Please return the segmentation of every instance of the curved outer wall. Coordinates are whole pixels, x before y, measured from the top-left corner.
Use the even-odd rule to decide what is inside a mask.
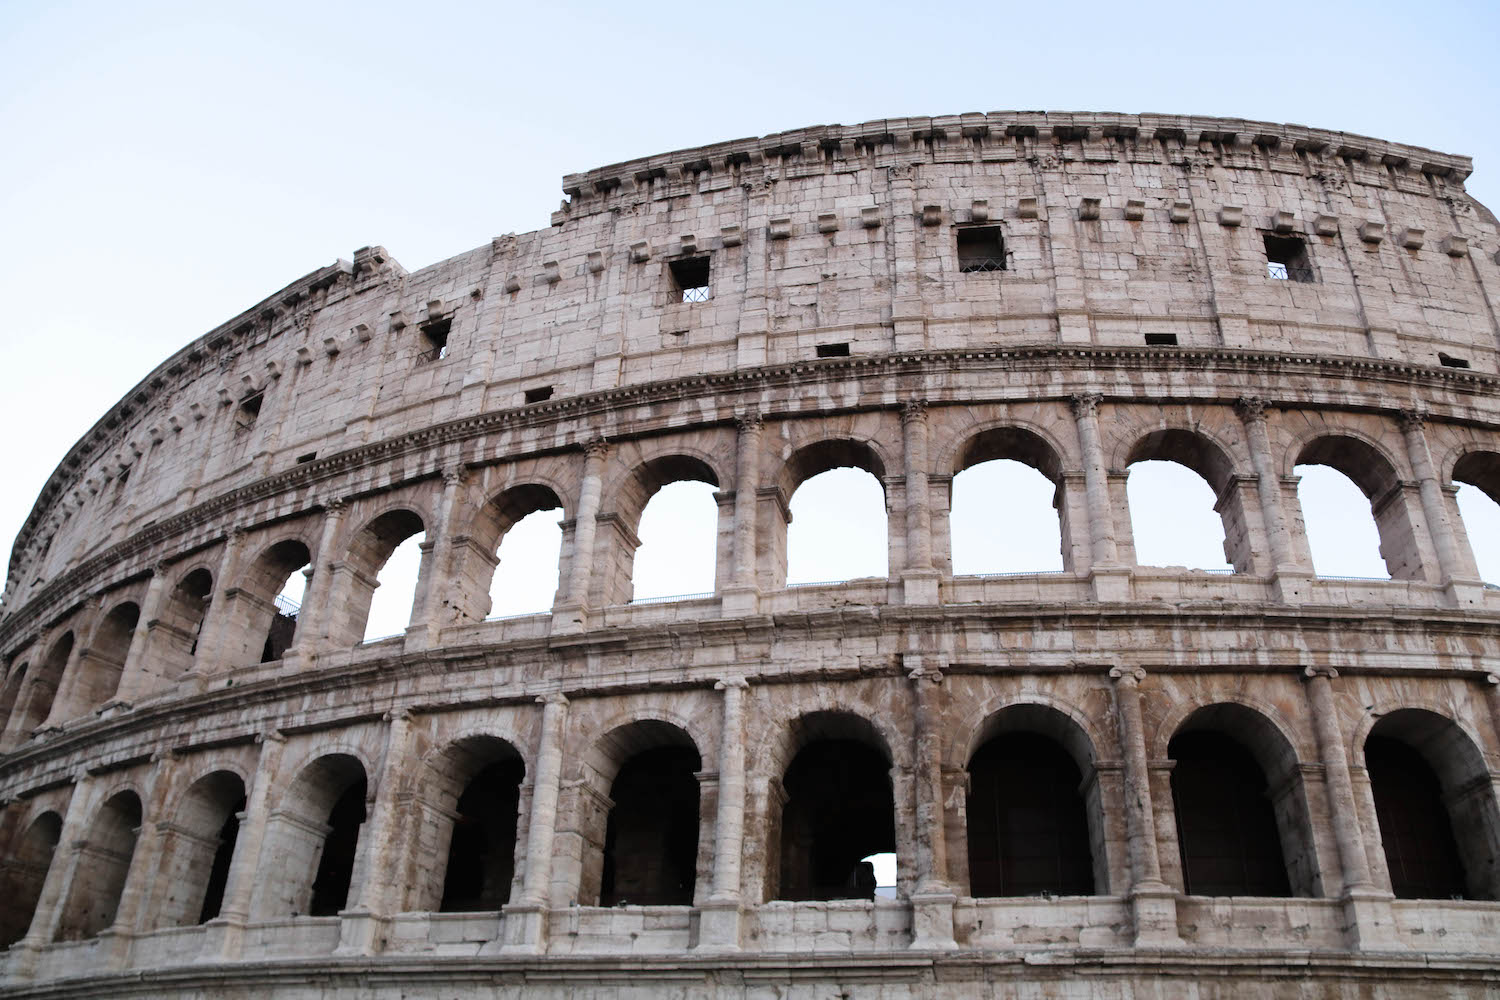
[[[1500,755],[1500,596],[1481,585],[1453,496],[1459,480],[1500,496],[1496,222],[1465,194],[1466,158],[1298,126],[1164,116],[1001,113],[817,128],[664,155],[568,177],[553,223],[409,274],[378,246],[310,274],[177,353],[117,404],[62,461],[16,540],[0,623],[0,849],[10,898],[35,897],[34,917],[11,917],[3,980],[16,995],[223,996],[317,978],[327,996],[600,988],[771,996],[793,984],[956,996],[1029,982],[1060,995],[1274,991],[1296,978],[1308,993],[1479,995],[1495,985],[1500,855],[1494,787]],[[1040,898],[974,897],[967,848],[969,759],[992,734],[1014,730],[1045,734],[1069,750],[1082,776],[1095,895]],[[782,891],[783,775],[819,737],[861,741],[888,761],[899,880],[896,899],[793,902]],[[1180,730],[1226,733],[1258,760],[1275,814],[1291,897],[1191,895],[1181,865],[1168,744]],[[598,905],[612,781],[635,751],[671,744],[697,753],[700,820],[691,905]],[[1032,464],[1056,484],[1064,572],[991,578],[953,576],[947,529],[952,476],[978,461],[1008,456]],[[1395,899],[1364,753],[1371,731],[1414,747],[1439,778],[1467,875],[1465,900]],[[786,502],[803,479],[852,463],[880,477],[889,517],[888,579],[786,588]],[[484,745],[522,766],[510,900],[497,911],[434,914],[458,797]],[[1233,575],[1136,566],[1124,480],[1129,463],[1156,457],[1189,464],[1216,490]],[[636,522],[652,491],[678,477],[713,481],[720,507],[715,593],[687,600],[630,604]],[[1345,470],[1370,497],[1391,581],[1319,579],[1311,566],[1292,469],[1306,460]],[[519,515],[556,505],[565,509],[559,588],[551,614],[486,621],[496,545]],[[347,900],[337,916],[304,916],[330,803],[360,775],[367,787]],[[402,637],[359,644],[374,575],[396,539],[426,530],[413,622]],[[292,646],[260,663],[275,585],[305,560],[313,567]],[[220,916],[197,925],[198,898],[225,816],[240,813]],[[1004,239],[1004,270],[964,271],[959,235],[985,226]],[[1267,278],[1267,236],[1302,246],[1296,281]],[[708,259],[708,301],[683,303],[672,265]]]

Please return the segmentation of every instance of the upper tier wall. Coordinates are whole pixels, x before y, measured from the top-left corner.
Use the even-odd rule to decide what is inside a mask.
[[[1061,343],[1139,345],[1146,334],[1174,334],[1179,345],[1373,357],[1430,366],[1446,356],[1495,373],[1500,272],[1495,219],[1463,191],[1468,159],[1336,133],[1234,120],[1150,116],[999,114],[823,127],[669,154],[564,178],[567,201],[546,230],[509,237],[410,274],[378,247],[310,274],[177,353],[114,407],[59,465],[16,541],[5,593],[8,608],[20,608],[40,584],[151,523],[316,456],[322,458],[450,420],[525,405],[529,389],[556,399],[672,378],[809,359],[820,344],[847,344],[853,354]],[[1004,272],[961,273],[954,229],[980,224],[1000,226],[1007,256]],[[1269,280],[1263,235],[1278,231],[1305,241],[1313,281]],[[694,254],[710,260],[709,301],[683,304],[669,265]],[[438,358],[425,331],[450,323],[446,354]]]

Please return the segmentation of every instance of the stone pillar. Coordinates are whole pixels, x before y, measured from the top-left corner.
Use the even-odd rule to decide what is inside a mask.
[[[461,465],[448,468],[443,475],[444,486],[436,521],[428,532],[417,585],[417,603],[404,643],[406,649],[425,649],[439,644],[442,624],[452,604],[449,591],[453,583],[456,567],[453,559],[455,514],[467,476],[467,470]]]
[[[26,936],[11,947],[6,971],[12,981],[26,981],[34,977],[39,952],[54,941],[72,883],[76,876],[89,820],[96,805],[93,792],[94,781],[83,770],[75,776],[73,789],[58,841]]]
[[[391,915],[391,900],[398,887],[392,883],[402,875],[395,861],[402,831],[402,806],[401,781],[403,769],[412,762],[410,714],[404,707],[388,711],[384,718],[389,724],[372,816],[361,832],[359,852],[351,887],[356,892],[354,904],[341,913],[340,942],[334,954],[369,955],[381,950],[381,932]]]
[[[140,613],[122,669],[120,682],[114,697],[106,703],[106,708],[117,705],[131,706],[139,693],[146,692],[148,679],[143,673],[149,669],[150,653],[150,636],[153,623],[159,620],[167,593],[166,589],[168,568],[163,561],[152,566],[152,574]]]
[[[1492,725],[1497,741],[1500,741],[1500,674],[1490,673],[1485,676],[1484,687]]]
[[[234,961],[240,957],[245,926],[249,918],[252,898],[272,807],[270,799],[272,788],[280,786],[280,764],[287,738],[278,730],[269,730],[256,738],[261,747],[258,763],[248,791],[245,810],[239,814],[240,823],[219,915],[208,922],[200,960],[206,962]]]
[[[1330,818],[1338,847],[1343,886],[1342,898],[1345,909],[1346,932],[1351,948],[1389,950],[1400,946],[1396,936],[1390,894],[1377,889],[1370,873],[1367,850],[1359,824],[1353,784],[1342,730],[1333,696],[1331,681],[1339,675],[1333,668],[1308,666],[1303,672],[1325,777]]]
[[[540,954],[546,948],[546,921],[552,873],[553,845],[561,780],[563,731],[569,702],[560,691],[537,698],[543,709],[535,766],[530,816],[527,833],[524,876],[521,883],[520,899],[503,907],[504,951]]]
[[[901,575],[904,594],[904,603],[934,605],[939,602],[939,580],[933,564],[932,551],[932,529],[927,470],[929,434],[926,403],[920,399],[905,403],[902,412],[905,488],[905,565]]]
[[[738,951],[740,947],[740,927],[742,907],[741,878],[741,859],[744,848],[744,827],[746,792],[746,761],[744,699],[748,684],[743,678],[729,678],[716,683],[715,690],[724,692],[718,780],[718,795],[711,895],[700,908],[699,951]]]
[[[913,784],[915,803],[915,875],[916,889],[911,898],[913,910],[913,940],[910,948],[918,950],[955,950],[953,910],[957,897],[948,882],[944,800],[942,784],[942,740],[941,671],[923,664],[921,655],[907,654],[906,663],[915,665],[907,675],[913,686],[914,725]]]
[[[224,633],[229,626],[233,602],[225,597],[237,575],[239,559],[244,546],[246,531],[243,526],[236,525],[227,530],[213,582],[213,590],[199,637],[198,649],[191,667],[180,679],[186,687],[201,689],[205,678],[219,669],[223,664]]]
[[[170,824],[165,821],[164,812],[171,788],[176,755],[169,751],[154,754],[155,765],[147,798],[143,805],[142,823],[136,839],[126,880],[122,889],[113,924],[100,935],[103,950],[107,952],[107,963],[112,968],[127,968],[131,942],[136,934],[143,929],[140,925],[153,915],[144,912],[146,903],[151,899],[154,884],[163,867],[165,841]]]
[[[1091,575],[1096,600],[1128,600],[1130,587],[1130,569],[1119,565],[1108,476],[1099,433],[1097,409],[1101,396],[1079,394],[1071,398],[1085,480],[1085,493],[1087,501]]]
[[[1439,576],[1449,601],[1457,607],[1479,607],[1484,603],[1483,586],[1470,554],[1461,550],[1449,519],[1447,505],[1432,459],[1424,428],[1426,414],[1420,410],[1407,410],[1401,412],[1401,422],[1410,465],[1417,480],[1421,506],[1437,557]]]
[[[1139,685],[1146,675],[1142,669],[1117,666],[1109,672],[1114,684],[1116,725],[1123,758],[1125,812],[1131,879],[1129,894],[1136,945],[1163,946],[1181,944],[1177,931],[1175,891],[1162,881],[1151,790],[1151,778],[1146,751]]]
[[[588,594],[593,571],[595,540],[601,499],[604,463],[608,453],[608,445],[603,439],[593,439],[584,445],[585,462],[575,516],[571,555],[566,560],[569,567],[569,577],[563,590],[564,598],[553,611],[552,633],[578,632],[587,629]]]
[[[1309,583],[1313,576],[1310,567],[1298,563],[1283,503],[1279,477],[1270,442],[1265,415],[1266,401],[1259,397],[1241,397],[1236,404],[1236,409],[1246,429],[1248,447],[1271,558],[1276,600],[1285,603],[1298,603],[1305,600],[1310,590]]]
[[[314,659],[318,653],[327,649],[331,642],[331,628],[334,618],[336,565],[341,561],[335,558],[338,533],[347,507],[341,498],[333,497],[325,502],[325,512],[317,551],[314,557],[314,570],[306,588],[294,636],[294,648],[285,651],[283,662],[297,658]]]
[[[724,591],[721,601],[722,614],[726,617],[738,617],[757,614],[759,591],[757,579],[757,509],[760,451],[762,446],[763,424],[760,413],[753,411],[738,418],[732,550],[733,566],[730,584]]]

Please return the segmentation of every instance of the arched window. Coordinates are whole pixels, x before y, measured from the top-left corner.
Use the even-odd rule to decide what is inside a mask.
[[[96,628],[88,647],[80,653],[77,664],[78,678],[70,687],[69,700],[73,716],[86,713],[109,701],[118,689],[123,669],[140,614],[139,605],[128,601],[115,605]]]
[[[419,546],[425,535],[422,519],[412,511],[400,509],[381,514],[359,531],[350,546],[344,566],[336,572],[332,598],[324,610],[328,617],[328,633],[335,645],[349,645],[403,631],[411,619],[421,555]],[[377,587],[390,589],[390,594],[381,600],[382,619],[375,620],[372,613],[376,608],[374,601]],[[392,566],[392,558],[405,545],[402,561]]]
[[[207,664],[208,669],[220,669],[252,663],[277,661],[294,641],[303,588],[310,568],[310,553],[305,544],[295,539],[284,539],[265,548],[252,561],[236,585],[226,583],[226,606],[223,618],[222,644],[217,655],[223,662]]]
[[[691,905],[695,894],[698,860],[700,805],[697,771],[701,770],[701,757],[691,736],[677,726],[656,720],[643,720],[613,729],[593,745],[584,762],[585,779],[598,792],[608,789],[609,810],[599,830],[597,816],[585,817],[584,841],[599,845],[586,853],[579,896],[580,903],[606,905]]]
[[[887,576],[889,552],[887,515],[883,485],[884,468],[870,447],[858,441],[834,440],[811,445],[796,452],[788,462],[782,478],[783,489],[788,495],[789,523],[785,524],[784,545],[772,546],[784,553],[784,564],[773,568],[773,587]]]
[[[459,741],[430,762],[436,779],[426,783],[420,793],[431,808],[425,812],[423,822],[432,826],[432,835],[441,844],[446,833],[448,852],[441,869],[434,872],[442,881],[418,903],[419,908],[454,912],[495,911],[509,901],[514,880],[520,788],[526,769],[518,753],[508,742],[492,737],[479,736]],[[451,816],[451,831],[440,827]]]
[[[123,791],[112,796],[99,811],[88,830],[84,844],[77,854],[77,869],[72,880],[69,895],[58,924],[55,940],[65,941],[91,938],[113,925],[128,874],[142,818],[142,806],[139,798],[133,791]]]
[[[896,852],[894,805],[889,759],[869,723],[848,713],[815,713],[797,720],[801,746],[781,779],[785,798],[779,829],[779,888],[774,898],[794,900],[824,900],[875,897],[876,876],[870,856]]]
[[[48,810],[33,821],[22,836],[9,861],[0,871],[4,872],[0,885],[5,905],[0,908],[0,949],[23,939],[29,929],[61,834],[62,822],[57,813]]]
[[[1473,452],[1462,457],[1454,467],[1453,480],[1457,485],[1457,502],[1464,532],[1467,536],[1481,579],[1490,584],[1500,584],[1500,503],[1496,499],[1500,494],[1500,454],[1489,452]]]
[[[969,790],[967,804],[969,878],[972,896],[1090,895],[1096,891],[1096,870],[1107,884],[1103,859],[1094,857],[1091,815],[1101,812],[1096,791],[1090,782],[1090,802],[1085,799],[1083,774],[1074,754],[1080,752],[1092,771],[1092,757],[1087,738],[1062,714],[1039,706],[1019,705],[1002,710],[985,725],[986,738],[969,761]]]
[[[1448,719],[1426,710],[1404,709],[1383,716],[1372,729],[1363,750],[1393,894],[1400,898],[1447,898],[1496,899],[1500,889],[1500,816],[1483,756],[1461,728]]]
[[[25,682],[29,665],[23,662],[11,669],[0,687],[0,733],[4,732],[8,727],[12,714],[15,710]]]
[[[198,779],[186,793],[173,820],[176,836],[171,839],[172,851],[163,860],[162,877],[167,888],[157,912],[152,915],[157,927],[174,927],[206,922],[219,914],[239,827],[238,815],[245,807],[245,788],[242,780],[234,772],[220,770]]]
[[[73,649],[74,637],[72,631],[67,631],[52,644],[32,678],[22,690],[8,730],[11,739],[22,740],[45,722],[51,711],[54,699]]]
[[[200,567],[184,575],[173,588],[164,605],[152,639],[150,662],[143,664],[145,670],[156,673],[163,681],[171,682],[192,668],[213,588],[213,578],[209,570]]]
[[[1221,571],[1250,572],[1253,568],[1249,529],[1234,481],[1234,470],[1227,454],[1203,436],[1180,428],[1154,431],[1136,442],[1127,459],[1129,470],[1126,486],[1136,563],[1145,566],[1172,566]]]
[[[716,487],[706,482],[678,481],[665,485],[652,496],[643,509],[638,534],[642,543],[634,556],[632,600],[640,600],[670,596],[709,593],[714,590],[718,525],[718,505],[715,499]]]
[[[1315,571],[1323,576],[1347,576],[1383,579],[1423,579],[1425,573],[1416,539],[1416,528],[1408,513],[1395,468],[1380,451],[1358,438],[1330,434],[1304,445],[1296,460],[1295,473],[1300,476],[1298,496]],[[1373,521],[1375,535],[1369,532]]]
[[[259,870],[268,874],[255,887],[251,908],[253,919],[264,920],[300,915],[330,916],[346,908],[360,829],[364,821],[367,784],[365,769],[356,757],[336,752],[312,761],[294,780],[268,823]]]
[[[1061,488],[1061,464],[1050,446],[1037,435],[1017,428],[999,428],[979,433],[963,447],[952,482],[950,512],[952,564],[954,575],[1045,572],[1070,568],[1072,548],[1063,537],[1064,506]]]
[[[493,558],[474,568],[481,590],[488,582],[487,601],[468,612],[458,608],[460,616],[475,620],[549,612],[554,603],[559,585],[563,506],[555,492],[544,486],[529,484],[510,488],[487,503],[475,524],[473,547],[479,553],[495,553]]]

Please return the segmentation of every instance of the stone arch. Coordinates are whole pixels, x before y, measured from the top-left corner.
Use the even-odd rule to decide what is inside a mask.
[[[1192,471],[1207,483],[1215,497],[1214,511],[1220,516],[1224,535],[1224,557],[1238,574],[1254,572],[1254,545],[1252,534],[1256,529],[1250,524],[1237,484],[1236,464],[1230,449],[1214,435],[1200,426],[1191,428],[1159,427],[1130,440],[1120,442],[1116,453],[1118,464],[1114,468],[1127,469],[1138,462],[1163,461],[1175,463]]]
[[[12,713],[16,708],[20,700],[20,695],[24,687],[30,666],[28,662],[24,660],[11,669],[0,688],[0,733],[4,733],[8,728]]]
[[[114,924],[132,861],[138,833],[144,819],[141,798],[135,790],[126,788],[111,794],[95,814],[82,843],[76,850],[75,870],[56,930],[54,941],[82,940],[93,937]]]
[[[510,480],[503,488],[489,496],[471,519],[463,545],[455,545],[458,553],[449,606],[444,612],[460,620],[481,621],[491,610],[490,592],[498,574],[507,571],[500,561],[499,550],[504,538],[517,523],[532,513],[562,509],[566,518],[571,510],[563,500],[566,492],[557,485],[539,476],[523,481]],[[566,567],[561,564],[563,553],[560,548],[557,567],[560,581],[566,579]]]
[[[487,732],[466,733],[425,755],[415,789],[419,842],[434,848],[411,860],[416,867],[403,882],[411,889],[407,909],[456,912],[497,910],[510,899],[517,871],[521,791],[528,768],[513,739]]]
[[[1500,452],[1477,449],[1468,441],[1463,447],[1444,457],[1443,467],[1452,470],[1440,480],[1452,484],[1458,489],[1469,486],[1479,491],[1493,504],[1500,504]],[[1482,523],[1470,524],[1467,519],[1485,515],[1473,506],[1472,501],[1459,493],[1454,496],[1457,515],[1456,533],[1460,545],[1468,545],[1471,562],[1483,577],[1494,583],[1496,559],[1500,559],[1500,551],[1496,551],[1492,543],[1488,545],[1482,544],[1477,552],[1474,545],[1477,536],[1482,543],[1486,532]]]
[[[140,617],[140,606],[133,600],[123,600],[116,603],[97,621],[87,644],[80,652],[74,668],[75,677],[65,680],[68,692],[69,716],[84,714],[108,702],[118,691],[124,667]]]
[[[73,631],[68,630],[50,644],[40,664],[24,688],[7,730],[10,739],[18,741],[43,724],[50,715],[57,692],[72,654],[75,642]]]
[[[219,914],[237,841],[241,815],[246,805],[246,783],[243,775],[233,769],[218,767],[195,780],[175,803],[164,847],[161,877],[166,888],[152,918],[157,927],[174,927],[206,922]]]
[[[333,566],[334,581],[325,592],[327,603],[325,611],[327,635],[335,646],[356,645],[364,638],[374,592],[379,585],[378,575],[397,547],[408,539],[425,532],[427,521],[410,503],[392,503],[369,518],[351,534],[342,563]],[[413,603],[420,601],[420,582]]]
[[[982,463],[1000,460],[1016,461],[1036,471],[1053,485],[1051,504],[1057,520],[1063,571],[1073,570],[1075,545],[1083,539],[1075,539],[1064,488],[1064,452],[1045,430],[1013,421],[995,421],[966,430],[964,434],[945,446],[937,467],[948,478],[948,507],[951,519],[955,503],[954,478]]]
[[[700,829],[700,799],[697,774],[704,765],[699,744],[684,726],[658,718],[640,717],[609,729],[590,744],[581,759],[576,835],[582,842],[578,901],[584,905],[617,905],[625,903],[687,905],[693,902],[698,880]]]
[[[1086,729],[1071,715],[1040,702],[1011,703],[990,713],[973,733],[965,768],[970,780],[966,808],[970,894],[974,896],[1089,895],[1109,890],[1104,809],[1095,770],[1096,746]]]
[[[714,465],[688,449],[674,447],[671,452],[648,458],[631,468],[606,490],[606,511],[612,507],[618,528],[616,546],[620,556],[610,563],[600,584],[600,594],[604,604],[624,604],[633,599],[635,558],[640,541],[639,534],[641,518],[651,501],[661,489],[679,482],[698,482],[718,489],[723,481]]]
[[[768,858],[780,859],[767,881],[767,899],[817,900],[874,897],[874,874],[863,859],[877,853],[898,852],[897,814],[891,751],[884,735],[867,718],[849,711],[815,711],[799,716],[788,724],[782,757],[785,762],[780,775],[781,807],[768,826]]]
[[[251,909],[253,919],[272,919],[296,915],[331,916],[345,907],[351,894],[354,861],[360,829],[365,817],[369,772],[365,762],[347,747],[328,748],[300,769],[269,818],[258,871],[265,874],[256,887]]]
[[[890,466],[876,441],[868,439],[844,438],[824,438],[800,446],[781,462],[770,480],[778,487],[780,503],[772,509],[759,511],[759,522],[769,544],[765,546],[772,555],[772,559],[760,567],[762,589],[780,589],[786,586],[788,558],[787,530],[791,519],[790,504],[800,486],[815,476],[840,468],[854,468],[870,474],[880,486],[883,505],[888,516],[890,500],[885,488],[885,477]],[[889,560],[890,543],[888,526],[885,542]]]
[[[279,608],[276,598],[293,574],[310,566],[313,554],[303,538],[289,534],[261,548],[224,595],[223,638],[218,657],[222,662],[212,666],[224,668],[277,659],[296,639],[297,612],[290,608]]]
[[[1191,895],[1273,895],[1323,896],[1323,886],[1300,760],[1295,744],[1269,715],[1241,702],[1224,701],[1193,708],[1171,729],[1165,752],[1175,763],[1172,775],[1173,806],[1185,889]]]
[[[1391,579],[1425,580],[1426,574],[1417,527],[1405,501],[1401,484],[1402,466],[1380,443],[1355,430],[1347,428],[1329,428],[1294,444],[1292,468],[1302,465],[1324,465],[1347,477],[1368,499],[1380,541],[1379,550]]]
[[[34,816],[9,850],[0,884],[0,898],[6,899],[6,905],[0,908],[0,948],[4,948],[22,939],[28,932],[51,864],[61,837],[63,820],[57,811],[48,809]]]
[[[1456,895],[1474,899],[1500,899],[1500,819],[1491,772],[1479,744],[1454,718],[1428,708],[1404,707],[1372,715],[1355,759],[1363,762],[1369,777],[1380,840],[1395,894],[1403,898],[1445,898]]]
[[[158,620],[150,624],[152,635],[150,650],[152,663],[146,666],[167,684],[174,681],[192,668],[198,649],[200,635],[214,594],[215,581],[212,569],[200,564],[178,573],[176,580],[162,604]]]

